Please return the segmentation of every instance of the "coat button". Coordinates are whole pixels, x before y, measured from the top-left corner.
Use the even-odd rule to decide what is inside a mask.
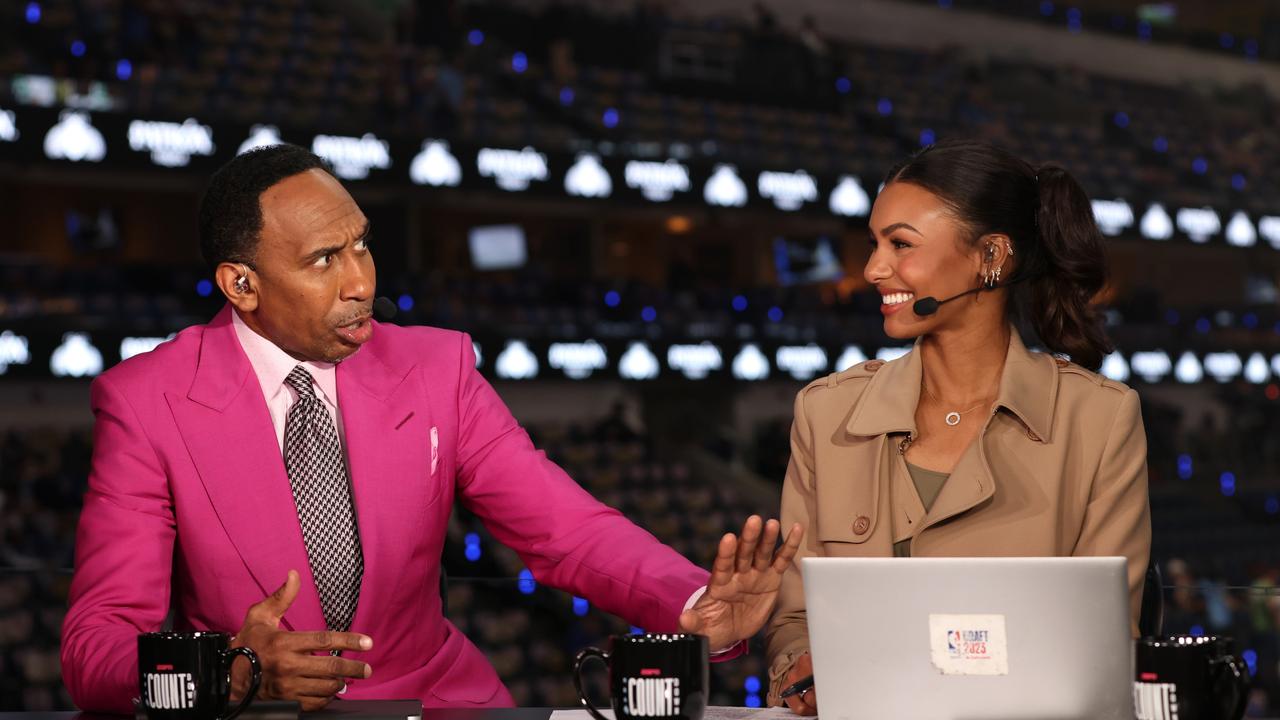
[[[852,530],[857,535],[862,535],[866,534],[870,526],[870,521],[868,517],[864,516],[858,516],[852,524]]]
[[[865,363],[864,368],[867,371],[872,372],[876,372],[886,363],[882,360],[876,360],[872,360]]]

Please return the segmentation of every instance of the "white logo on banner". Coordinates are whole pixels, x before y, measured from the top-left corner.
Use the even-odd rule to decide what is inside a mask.
[[[1264,383],[1268,380],[1270,373],[1267,361],[1263,355],[1259,353],[1255,353],[1250,356],[1245,364],[1243,374],[1245,379],[1254,384],[1260,384]]]
[[[799,209],[807,202],[817,201],[818,195],[816,183],[812,176],[801,170],[794,172],[763,171],[758,177],[757,187],[761,197],[772,200],[779,209],[786,211],[794,211]]]
[[[1259,219],[1258,227],[1258,231],[1268,242],[1274,248],[1280,250],[1280,217],[1272,216],[1265,216]]]
[[[1139,229],[1144,238],[1154,240],[1167,240],[1172,237],[1174,229],[1172,220],[1159,202],[1151,205],[1141,219]]]
[[[14,112],[0,109],[0,141],[7,142],[14,142],[19,138],[20,134],[16,126],[16,116]]]
[[[1182,354],[1174,367],[1174,374],[1176,379],[1180,382],[1187,384],[1191,384],[1198,383],[1203,377],[1203,370],[1201,364],[1193,353],[1187,351]]]
[[[734,166],[719,164],[704,187],[704,199],[708,204],[723,207],[741,207],[747,203],[747,190],[745,184],[738,176]]]
[[[1228,244],[1237,247],[1251,247],[1255,245],[1257,240],[1257,232],[1246,214],[1242,211],[1237,211],[1228,223],[1224,233]]]
[[[1172,361],[1168,354],[1162,351],[1135,352],[1130,361],[1131,369],[1146,381],[1152,383],[1158,382],[1172,371]]]
[[[30,363],[31,359],[28,340],[25,336],[17,335],[11,331],[0,332],[0,375],[4,375],[10,365],[26,365]]]
[[[276,127],[271,125],[253,125],[249,137],[241,143],[237,151],[237,155],[242,154],[254,149],[282,144],[283,142]]]
[[[1189,237],[1193,242],[1202,243],[1208,241],[1211,236],[1217,234],[1221,229],[1221,223],[1217,212],[1209,208],[1182,208],[1177,213],[1177,228]]]
[[[122,361],[141,354],[152,351],[161,344],[175,337],[173,333],[166,337],[126,337],[121,341],[120,350],[120,356]]]
[[[440,186],[456,186],[460,184],[462,177],[460,162],[449,151],[447,143],[436,140],[427,140],[423,142],[421,151],[412,160],[409,171],[411,181],[419,185]]]
[[[655,202],[669,201],[676,192],[688,192],[691,187],[689,171],[686,166],[674,160],[660,162],[633,160],[626,163],[624,170],[625,183],[630,188],[640,190],[645,199]]]
[[[608,198],[612,192],[612,181],[610,175],[600,162],[599,158],[592,154],[586,153],[581,155],[566,174],[564,184],[567,193],[574,196],[601,198]]]
[[[596,370],[607,367],[607,356],[603,347],[593,339],[585,342],[567,343],[552,343],[549,348],[548,363],[553,368],[562,370],[570,379],[579,380],[587,378]]]
[[[155,121],[133,120],[128,127],[128,141],[131,149],[140,152],[149,152],[153,163],[163,167],[184,167],[188,165],[192,155],[210,156],[215,149],[211,127],[200,123],[192,117],[181,123]]]
[[[1100,369],[1101,374],[1110,379],[1119,382],[1125,382],[1129,379],[1130,373],[1130,369],[1124,358],[1120,352],[1112,352],[1104,358],[1102,365]]]
[[[826,353],[822,348],[813,344],[802,346],[782,346],[777,350],[775,358],[777,367],[781,370],[788,372],[794,379],[803,381],[811,379],[820,372],[827,368],[828,360]]]
[[[734,359],[732,365],[732,374],[737,380],[756,381],[767,379],[770,373],[770,369],[767,358],[755,344],[747,344],[740,351]]]
[[[367,133],[360,137],[323,135],[318,135],[313,139],[312,152],[328,161],[333,166],[335,174],[342,179],[355,180],[367,178],[371,169],[388,169],[391,165],[388,141],[381,140],[371,133]]]
[[[95,376],[103,370],[103,360],[101,352],[89,342],[88,336],[82,333],[68,333],[63,336],[63,343],[51,354],[50,369],[54,375],[60,377],[78,377]]]
[[[687,378],[693,380],[705,379],[711,371],[721,369],[723,363],[721,354],[718,348],[706,341],[700,344],[673,345],[668,349],[667,358],[667,364],[671,369],[679,371]]]
[[[98,162],[106,156],[106,146],[103,136],[90,122],[88,115],[80,112],[66,111],[61,114],[59,122],[52,127],[45,136],[43,147],[45,155],[51,159],[63,159],[75,162],[83,161]]]
[[[1219,382],[1227,382],[1239,376],[1243,365],[1239,356],[1233,352],[1215,352],[1206,354],[1203,365],[1206,372]]]
[[[624,379],[633,380],[646,380],[655,378],[659,373],[659,360],[649,349],[644,342],[637,341],[631,343],[619,360],[619,373]]]
[[[508,379],[531,379],[537,376],[539,365],[537,358],[523,341],[516,340],[508,342],[497,358],[495,364],[495,371],[498,377]]]
[[[844,175],[840,180],[829,198],[829,208],[833,214],[849,217],[864,216],[869,213],[871,206],[870,199],[855,176]]]
[[[1134,222],[1134,215],[1133,210],[1129,203],[1123,200],[1111,200],[1095,199],[1090,202],[1097,227],[1107,236],[1119,236],[1124,230],[1132,226]]]
[[[493,178],[500,189],[511,192],[523,191],[527,189],[532,181],[545,181],[548,177],[548,169],[546,156],[530,147],[520,150],[490,148],[482,148],[477,155],[477,168],[481,176]]]
[[[835,372],[842,372],[858,364],[866,361],[867,357],[859,346],[851,345],[845,348],[837,360],[835,367]]]

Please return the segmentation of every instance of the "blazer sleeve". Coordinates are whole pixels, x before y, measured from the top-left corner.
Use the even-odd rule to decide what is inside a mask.
[[[140,633],[160,630],[169,607],[175,523],[167,479],[155,451],[125,393],[112,385],[109,376],[101,376],[92,385],[91,401],[95,419],[93,461],[76,537],[75,568],[69,595],[69,610],[63,622],[61,657],[63,681],[76,705],[83,711],[133,714],[131,699],[138,694],[136,637]]]
[[[460,501],[480,518],[499,541],[515,550],[538,582],[568,591],[651,632],[676,632],[679,616],[693,592],[706,584],[709,574],[625,518],[621,513],[600,503],[533,446],[526,432],[520,427],[488,382],[476,371],[471,339],[463,334],[460,351],[459,386],[458,487]]]
[[[824,554],[813,521],[817,517],[812,432],[804,405],[805,390],[796,396],[791,434],[791,454],[784,481],[781,504],[781,524],[784,528],[800,522],[806,535],[794,561],[784,574],[776,607],[766,631],[766,641],[770,680],[768,698],[770,705],[782,705],[779,694],[786,684],[786,677],[797,658],[809,651],[809,639],[800,563],[801,558]]]
[[[1077,556],[1123,556],[1127,558],[1131,608],[1131,631],[1137,638],[1144,579],[1149,560],[1151,543],[1151,526],[1149,506],[1146,439],[1137,392],[1127,388],[1112,422],[1085,512],[1083,526],[1072,555]]]

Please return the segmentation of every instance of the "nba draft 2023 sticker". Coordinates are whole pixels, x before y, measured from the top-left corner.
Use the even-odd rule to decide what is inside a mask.
[[[1004,615],[963,614],[930,614],[929,621],[932,665],[944,675],[1008,675],[1009,671],[1007,638]]]

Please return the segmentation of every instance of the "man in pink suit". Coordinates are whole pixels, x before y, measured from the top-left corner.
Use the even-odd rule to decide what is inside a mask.
[[[420,698],[426,706],[505,706],[513,701],[479,650],[444,618],[437,590],[446,525],[455,498],[479,515],[496,538],[517,551],[539,582],[570,591],[649,630],[708,634],[714,649],[729,649],[761,628],[801,538],[794,528],[775,555],[779,526],[751,517],[741,535],[722,538],[711,576],[591,497],[533,446],[491,387],[476,371],[471,339],[459,332],[378,324],[370,316],[375,284],[368,220],[319,158],[295,146],[276,146],[239,156],[215,175],[200,209],[201,249],[229,303],[208,325],[190,327],[154,351],[122,363],[96,379],[91,392],[96,421],[93,467],[78,530],[75,573],[62,641],[63,679],[74,700],[84,710],[128,713],[137,690],[136,634],[157,630],[172,607],[176,629],[224,630],[259,654],[265,671],[259,697],[298,699],[310,710],[335,698]],[[246,668],[236,666],[236,691],[247,689]]]

